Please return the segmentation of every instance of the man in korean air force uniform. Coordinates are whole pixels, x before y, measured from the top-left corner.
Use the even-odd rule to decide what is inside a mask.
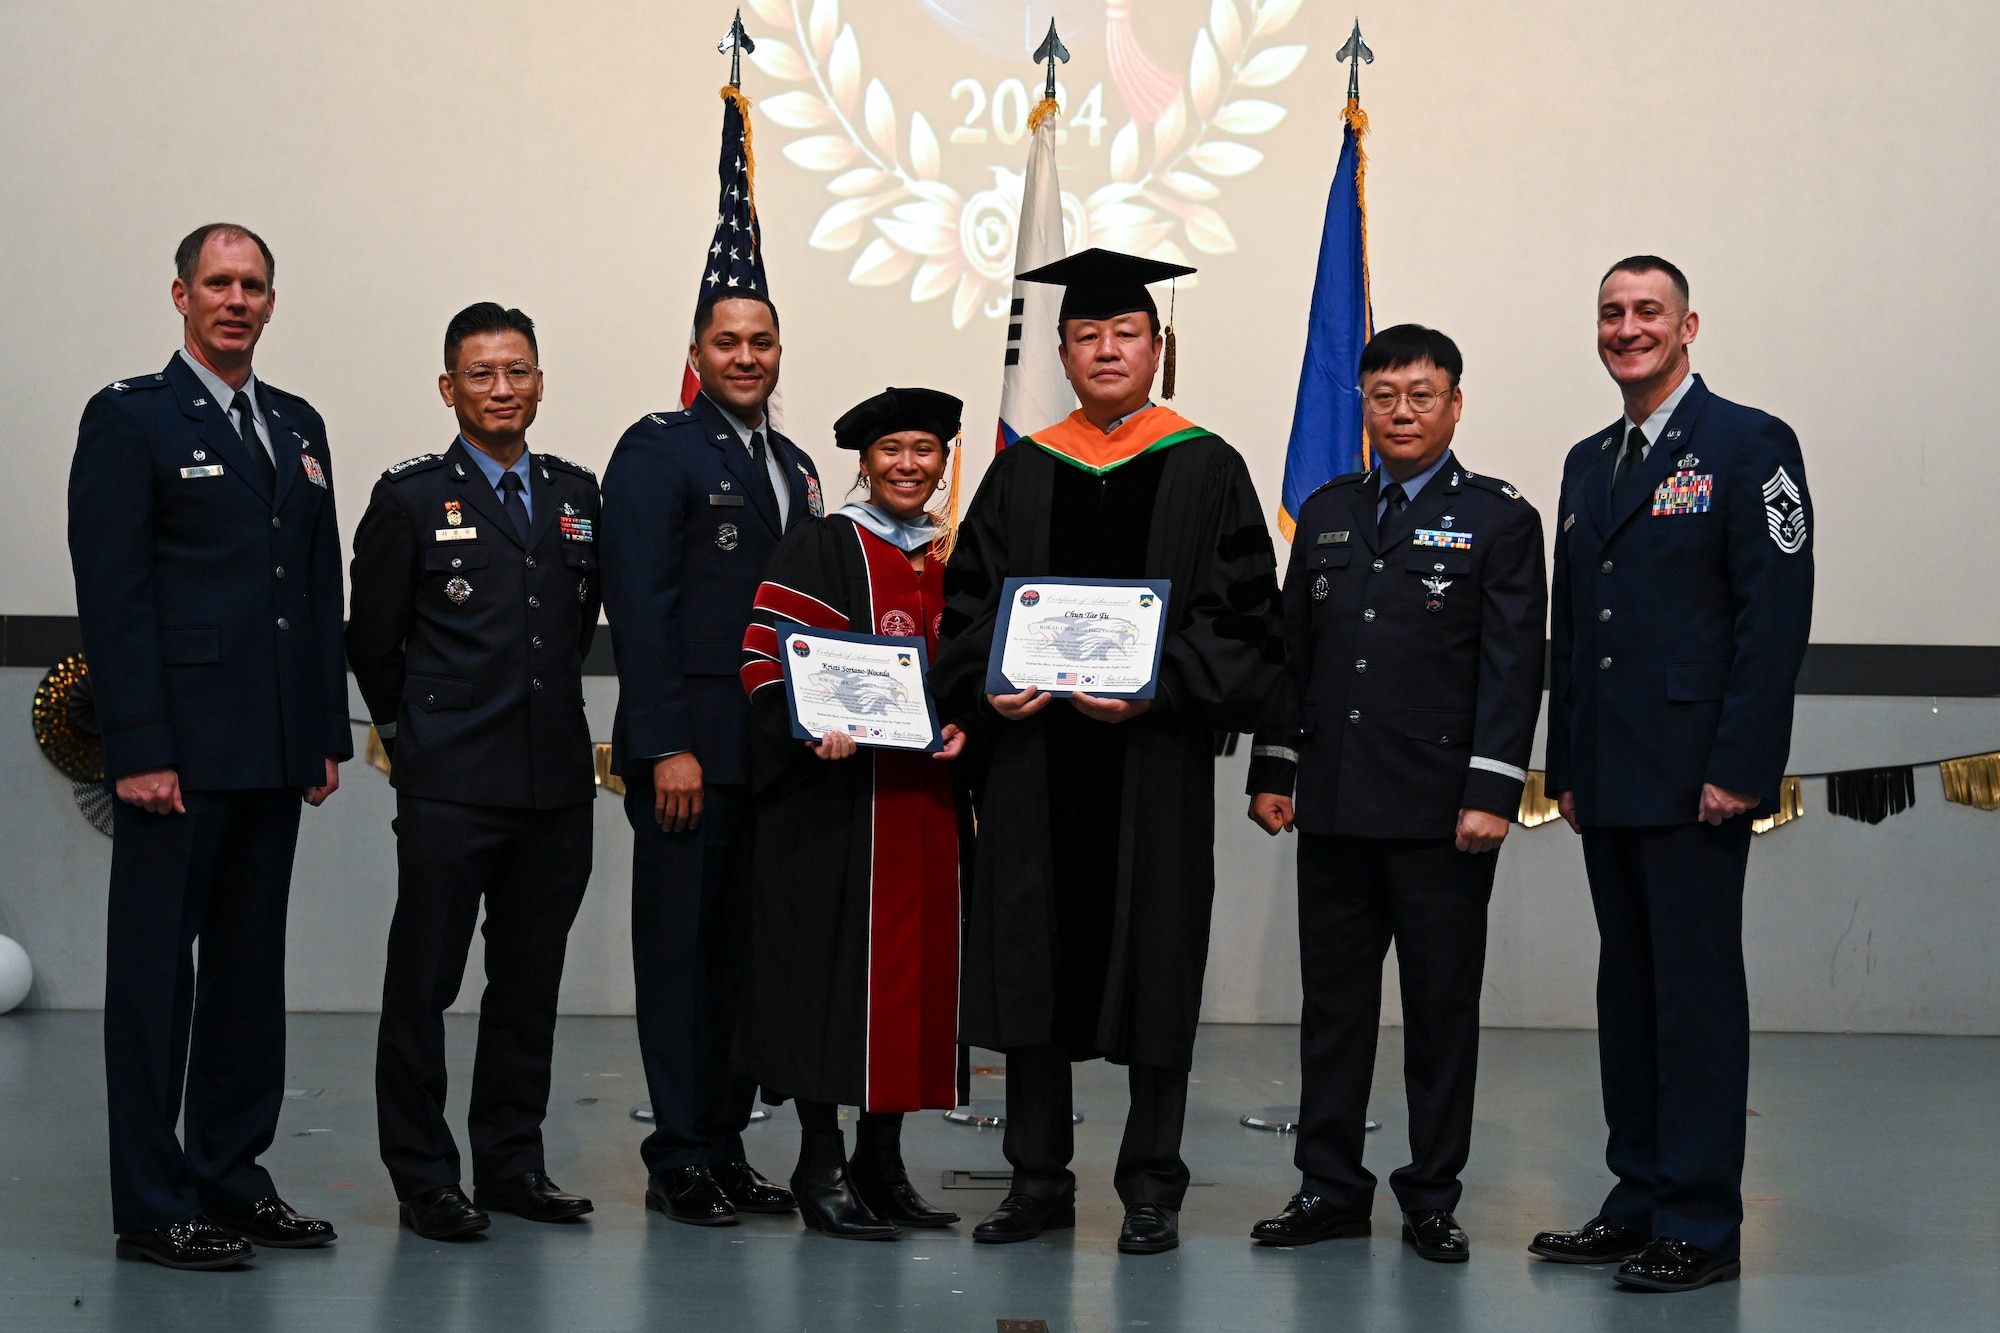
[[[1716,396],[1690,371],[1688,349],[1698,329],[1684,274],[1662,258],[1639,255],[1616,264],[1599,285],[1598,352],[1624,397],[1625,418],[1574,446],[1565,465],[1555,549],[1547,783],[1569,824],[1580,832],[1601,941],[1597,995],[1608,1164],[1617,1180],[1596,1217],[1576,1232],[1542,1232],[1529,1249],[1550,1260],[1591,1264],[1625,1260],[1616,1280],[1639,1288],[1681,1292],[1738,1275],[1750,1025],[1742,945],[1742,898],[1753,819],[1775,808],[1790,742],[1794,687],[1808,640],[1813,590],[1810,501],[1798,438],[1782,420]]]

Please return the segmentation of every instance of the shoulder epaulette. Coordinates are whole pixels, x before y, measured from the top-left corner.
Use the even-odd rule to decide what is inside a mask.
[[[696,415],[692,409],[681,409],[662,413],[649,413],[646,419],[660,426],[669,428],[697,423]]]
[[[382,475],[384,479],[396,479],[402,476],[429,470],[443,463],[444,455],[436,453],[426,453],[398,463],[385,470]]]
[[[1509,483],[1503,480],[1482,474],[1476,474],[1466,470],[1464,479],[1467,484],[1498,493],[1515,502],[1527,503],[1521,493]]]
[[[105,387],[109,390],[121,394],[165,387],[164,373],[154,373],[130,379],[115,380]]]
[[[267,391],[276,396],[305,405],[310,406],[303,397],[259,379],[256,384],[259,390]]]
[[[553,454],[543,453],[537,455],[538,461],[589,478],[595,479],[595,473],[586,466]]]
[[[1337,476],[1315,488],[1305,499],[1310,500],[1313,496],[1334,486],[1361,481],[1371,475],[1372,469],[1368,470],[1351,472]]]

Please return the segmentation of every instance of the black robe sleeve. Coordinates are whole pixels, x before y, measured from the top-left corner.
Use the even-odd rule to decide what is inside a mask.
[[[751,704],[751,784],[757,795],[802,780],[820,761],[793,732],[776,627],[781,620],[822,629],[847,630],[855,600],[857,574],[864,581],[851,521],[837,516],[797,525],[779,542],[757,593],[745,639],[741,676]]]

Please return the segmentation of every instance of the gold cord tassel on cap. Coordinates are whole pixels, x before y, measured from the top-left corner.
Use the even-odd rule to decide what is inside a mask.
[[[1941,761],[1939,765],[1946,800],[1988,811],[2000,809],[2000,751]]]
[[[955,549],[960,523],[960,498],[959,493],[963,452],[962,430],[955,438],[952,445],[951,469],[944,514],[934,516],[941,530],[940,536],[933,540],[930,550],[931,558],[943,563],[948,561]]]

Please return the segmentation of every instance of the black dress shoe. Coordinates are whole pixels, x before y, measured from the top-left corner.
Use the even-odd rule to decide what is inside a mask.
[[[706,1165],[673,1168],[649,1177],[645,1198],[646,1208],[666,1215],[675,1221],[698,1226],[728,1226],[738,1224],[739,1218],[734,1206]]]
[[[1331,1239],[1359,1238],[1369,1236],[1372,1230],[1369,1217],[1340,1214],[1327,1197],[1301,1193],[1295,1195],[1279,1215],[1259,1221],[1252,1228],[1251,1236],[1257,1243],[1279,1247],[1301,1246]]]
[[[256,1201],[240,1209],[213,1213],[211,1217],[216,1226],[224,1232],[260,1246],[275,1248],[311,1248],[325,1245],[336,1239],[336,1233],[328,1221],[300,1216],[281,1199],[274,1195]]]
[[[850,1186],[848,1178],[844,1139],[838,1131],[831,1133],[802,1132],[800,1161],[789,1183],[798,1203],[801,1219],[808,1229],[834,1238],[861,1240],[891,1240],[897,1235],[897,1226],[875,1214]]]
[[[1154,1204],[1139,1204],[1127,1210],[1117,1244],[1120,1254],[1155,1254],[1175,1249],[1179,1246],[1177,1211]]]
[[[1737,1279],[1740,1275],[1740,1260],[1733,1258],[1724,1258],[1690,1243],[1666,1237],[1653,1238],[1642,1252],[1626,1261],[1614,1275],[1616,1281],[1624,1285],[1659,1292],[1681,1292],[1695,1290],[1715,1282]]]
[[[1463,1263],[1469,1259],[1469,1241],[1449,1209],[1430,1209],[1405,1212],[1402,1239],[1414,1248],[1420,1258],[1441,1263]]]
[[[402,1201],[399,1210],[401,1221],[425,1239],[439,1240],[468,1236],[485,1230],[490,1224],[490,1217],[472,1204],[459,1186],[454,1184],[430,1190]]]
[[[790,1191],[765,1178],[745,1161],[710,1164],[710,1173],[736,1210],[741,1213],[780,1214],[792,1212],[797,1208],[797,1200]]]
[[[1000,1205],[973,1229],[974,1242],[994,1244],[1033,1240],[1047,1230],[1066,1229],[1075,1227],[1074,1201],[1054,1201],[1017,1192],[1008,1194]]]
[[[1638,1232],[1611,1222],[1599,1215],[1577,1231],[1551,1231],[1538,1233],[1527,1250],[1532,1254],[1557,1263],[1592,1265],[1619,1262],[1638,1254],[1646,1247],[1647,1238]]]
[[[849,1169],[851,1187],[864,1204],[876,1215],[897,1225],[920,1229],[933,1229],[947,1227],[961,1220],[957,1213],[938,1208],[920,1195],[910,1180],[899,1152],[878,1151],[864,1156],[859,1149]]]
[[[232,1267],[245,1263],[255,1255],[253,1245],[239,1238],[226,1234],[205,1217],[198,1217],[146,1231],[119,1234],[115,1252],[120,1259],[147,1260],[175,1270],[209,1270]]]
[[[557,1222],[571,1219],[593,1212],[594,1204],[587,1198],[562,1191],[544,1171],[534,1170],[495,1184],[475,1186],[474,1203],[480,1209],[512,1213],[526,1220],[538,1222]]]

